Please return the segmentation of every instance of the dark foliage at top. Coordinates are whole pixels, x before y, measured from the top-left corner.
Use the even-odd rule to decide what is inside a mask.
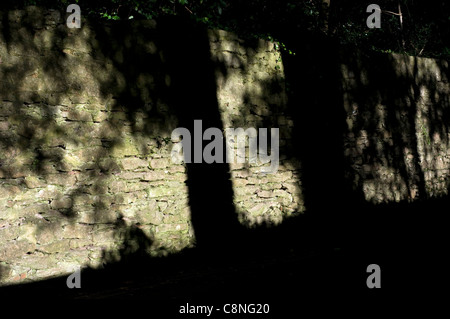
[[[200,23],[204,23],[213,28],[220,28],[237,32],[244,37],[259,37],[277,40],[284,48],[287,35],[310,33],[332,38],[343,45],[356,46],[363,49],[385,52],[397,52],[412,55],[448,59],[450,55],[450,3],[446,1],[429,2],[414,0],[379,0],[375,2],[382,8],[381,29],[369,29],[366,25],[366,19],[371,14],[366,12],[367,6],[375,1],[323,0],[276,1],[264,0],[135,0],[60,0],[6,0],[1,3],[8,8],[22,8],[28,5],[36,5],[64,10],[70,2],[79,4],[83,14],[100,19],[119,20],[156,19],[163,16],[174,15],[188,16]]]

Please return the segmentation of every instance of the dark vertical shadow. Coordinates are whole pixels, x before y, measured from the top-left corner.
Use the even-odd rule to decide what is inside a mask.
[[[343,145],[342,136],[345,120],[345,115],[342,108],[342,99],[339,88],[337,47],[330,40],[318,34],[305,33],[286,40],[296,53],[295,57],[284,53],[283,60],[289,96],[288,114],[294,119],[294,130],[293,139],[296,146],[294,156],[298,158],[302,164],[301,178],[306,210],[305,214],[312,223],[311,234],[311,242],[321,245],[339,247],[337,233],[342,231],[339,225],[343,224],[341,219],[343,215],[341,209],[348,193],[344,184],[343,165]],[[303,39],[300,44],[299,38]]]
[[[167,19],[161,22],[160,27],[164,32],[160,45],[163,51],[169,84],[168,92],[170,109],[174,112],[179,120],[179,127],[186,127],[191,133],[192,148],[194,148],[195,141],[198,137],[194,135],[194,120],[202,120],[202,132],[208,128],[213,127],[223,130],[223,126],[219,110],[216,94],[217,90],[214,72],[214,66],[211,60],[209,42],[206,29],[193,23],[187,19]],[[191,219],[195,234],[197,248],[217,250],[226,246],[228,241],[236,234],[236,230],[239,226],[233,203],[233,193],[228,164],[213,163],[209,164],[203,162],[187,164],[187,185],[189,189],[189,203],[191,211]],[[205,141],[203,147],[209,142]]]
[[[298,143],[298,157],[302,163],[302,183],[305,199],[306,215],[312,215],[311,242],[345,248],[345,262],[343,271],[363,284],[366,277],[365,268],[372,263],[378,263],[383,270],[388,288],[419,291],[419,287],[425,283],[424,272],[434,268],[442,250],[443,234],[440,212],[448,206],[448,196],[431,199],[426,195],[425,174],[419,162],[418,133],[416,118],[423,88],[430,90],[430,97],[444,95],[436,90],[435,79],[418,77],[417,61],[413,66],[413,73],[404,75],[399,71],[404,66],[391,55],[357,52],[352,47],[348,52],[329,44],[326,39],[304,35],[302,46],[296,47],[296,57],[286,56],[283,61],[286,69],[286,78],[291,87],[290,110],[295,122],[295,139]],[[417,185],[419,197],[409,203],[409,198],[395,201],[388,196],[394,198],[399,186],[389,181],[382,184],[374,169],[361,173],[361,165],[368,167],[386,167],[394,170],[406,185],[406,194],[410,194],[412,185]],[[436,132],[444,141],[448,135],[447,124],[441,125],[446,113],[445,97],[429,108],[430,132]],[[342,134],[360,134],[363,130],[367,134],[368,142],[359,155],[362,162],[356,163],[343,152],[348,148]],[[364,197],[363,182],[376,180],[387,196],[382,204],[372,204]],[[350,77],[355,89],[350,92],[349,102],[358,109],[345,114],[343,93],[339,90],[348,79],[341,78],[340,64],[350,65],[350,71],[345,76]],[[357,183],[342,175],[356,165],[360,175]],[[385,116],[378,115],[377,108],[380,104],[385,107]],[[405,150],[409,150],[413,163],[407,163]],[[353,119],[353,129],[346,126],[346,118]],[[391,140],[387,142],[380,138],[384,132]],[[434,113],[442,114],[441,118],[433,117]]]

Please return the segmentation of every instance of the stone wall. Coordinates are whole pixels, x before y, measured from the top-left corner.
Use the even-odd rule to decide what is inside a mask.
[[[115,261],[144,247],[146,253],[156,256],[178,251],[195,245],[195,236],[190,217],[189,194],[185,164],[174,164],[171,160],[171,132],[180,125],[179,108],[188,108],[192,105],[176,105],[180,100],[173,100],[172,82],[181,77],[176,70],[191,62],[174,57],[175,51],[192,50],[192,57],[210,55],[217,82],[215,96],[224,129],[228,127],[271,127],[271,123],[280,123],[281,150],[288,146],[292,120],[282,112],[286,102],[283,73],[280,55],[271,43],[263,41],[246,42],[224,31],[208,31],[205,35],[210,52],[200,52],[205,48],[177,47],[177,29],[154,21],[96,25],[84,20],[81,29],[68,29],[65,24],[65,13],[29,7],[21,11],[0,12],[0,283],[14,283],[67,274],[79,267],[101,267],[103,263]],[[300,187],[298,162],[281,155],[279,171],[275,174],[259,174],[260,164],[230,164],[237,215],[243,224],[281,223],[282,219],[303,210]],[[146,235],[137,239],[131,235],[137,232]],[[194,29],[194,38],[202,35]]]
[[[346,177],[353,185],[353,189],[363,194],[365,200],[374,203],[409,201],[447,195],[450,185],[450,88],[449,81],[450,75],[448,61],[443,61],[399,55],[375,54],[368,56],[361,53],[347,53],[341,60],[343,102],[346,115],[346,128],[344,134],[344,150]]]
[[[199,229],[194,227],[194,210],[217,211],[224,202],[207,198],[217,190],[202,191],[219,186],[218,192],[227,192],[229,182],[233,217],[244,226],[277,225],[311,207],[311,199],[324,203],[332,199],[341,205],[351,205],[355,196],[372,203],[411,201],[448,194],[450,167],[450,107],[448,62],[394,55],[322,51],[314,58],[315,44],[303,43],[297,57],[298,68],[291,71],[301,85],[292,87],[299,98],[287,102],[285,72],[281,56],[272,43],[260,40],[245,40],[225,31],[203,30],[173,21],[119,22],[98,24],[83,20],[81,29],[67,29],[64,13],[30,7],[23,11],[0,12],[0,283],[15,283],[67,274],[79,267],[99,267],[139,251],[157,257],[198,245]],[[206,165],[202,164],[174,164],[171,149],[181,141],[170,137],[176,127],[191,127],[195,119],[203,119],[203,128],[280,128],[280,164],[276,174],[261,173],[262,163],[238,163]],[[217,229],[207,219],[206,225],[213,234]]]

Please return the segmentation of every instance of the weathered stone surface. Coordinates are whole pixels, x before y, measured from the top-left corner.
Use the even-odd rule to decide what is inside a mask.
[[[301,188],[299,184],[297,183],[290,182],[286,182],[282,184],[282,188],[283,187],[287,189],[289,193],[294,194],[301,194]]]
[[[36,240],[38,244],[45,245],[53,242],[59,240],[62,236],[62,228],[56,223],[49,223],[45,221],[40,221],[36,230]]]
[[[118,143],[114,145],[110,153],[110,156],[117,158],[119,158],[127,156],[134,156],[139,154],[139,152],[136,146],[132,141],[124,140],[123,140]]]
[[[93,208],[92,210],[85,212],[81,212],[80,211],[79,216],[77,221],[80,223],[90,224],[103,223],[113,223],[117,220],[118,216],[117,212],[112,210],[98,209]]]
[[[258,193],[257,191],[257,195],[260,197],[265,198],[270,198],[274,196],[274,193],[271,191],[260,191]]]
[[[153,171],[146,172],[143,174],[141,179],[147,181],[153,181],[169,179],[174,176],[177,176],[175,175],[168,175],[165,171],[161,170],[151,170]],[[182,180],[182,177],[180,176],[181,178],[178,179]],[[182,174],[178,174],[176,175],[180,175]]]
[[[121,160],[121,163],[124,169],[127,170],[133,170],[139,168],[143,168],[148,167],[149,164],[148,161],[139,158],[135,158],[134,157],[130,158],[126,158]]]
[[[71,239],[69,245],[71,250],[75,249],[79,249],[85,247],[87,247],[93,244],[92,240],[86,239]],[[87,253],[86,254],[87,256]],[[87,257],[86,258],[87,260]]]
[[[73,202],[72,198],[68,196],[64,196],[64,197],[59,198],[52,201],[51,203],[51,207],[54,209],[67,209],[72,207],[73,203]]]
[[[69,187],[75,185],[75,184],[77,180],[74,174],[67,174],[61,173],[59,174],[49,174],[45,176],[45,180],[47,184]]]
[[[20,228],[16,227],[11,227],[13,226],[9,225],[6,227],[0,228],[0,238],[4,241],[14,240],[14,239],[18,238],[21,233],[21,232]]]
[[[52,254],[58,252],[64,252],[69,250],[70,248],[70,240],[68,239],[62,239],[55,241],[45,245],[37,245],[37,249],[43,252],[48,254]]]
[[[31,252],[35,250],[36,246],[35,244],[30,242],[26,240],[13,240],[0,243],[0,260],[5,261],[12,260],[19,257],[24,256],[27,252]]]
[[[35,253],[25,255],[15,262],[16,265],[33,269],[46,269],[57,266],[56,265],[57,261],[53,256],[49,255],[45,255],[40,252],[33,252]]]
[[[93,225],[88,225],[82,224],[78,223],[76,223],[65,225],[62,231],[61,235],[63,238],[72,239],[89,239],[91,238],[90,234],[91,234],[93,230]]]
[[[110,182],[108,186],[110,192],[113,193],[119,193],[128,191],[127,184],[125,181],[119,180],[114,180]]]
[[[44,187],[45,185],[44,181],[40,179],[36,176],[29,176],[25,177],[25,183],[28,188],[35,188]]]
[[[236,187],[242,187],[250,183],[253,184],[255,183],[252,183],[248,180],[246,179],[236,178],[234,179],[233,180],[233,186]]]
[[[139,44],[131,49],[104,33],[105,39],[96,38],[97,29],[88,25],[77,31],[64,29],[62,15],[40,9],[29,9],[0,15],[0,19],[9,19],[11,37],[0,40],[7,43],[0,45],[0,75],[6,75],[0,83],[0,248],[0,259],[8,265],[4,281],[27,280],[60,274],[77,264],[101,266],[107,256],[120,261],[120,248],[127,247],[137,249],[135,244],[126,245],[127,234],[137,229],[153,241],[149,253],[156,254],[178,251],[196,242],[190,218],[187,164],[173,164],[170,155],[174,144],[170,139],[171,132],[180,122],[162,89],[170,80],[161,76],[161,62],[155,42],[148,39],[154,35],[142,31],[159,32],[157,26],[138,26],[133,38]],[[431,130],[429,114],[446,114],[441,105],[450,92],[445,72],[440,72],[438,62],[430,59],[413,59],[392,55],[390,65],[404,81],[421,87],[418,100],[407,97],[394,109],[379,104],[374,110],[364,110],[363,104],[355,114],[354,92],[360,92],[359,81],[370,94],[368,72],[355,72],[348,63],[342,66],[343,107],[349,115],[343,125],[352,125],[344,135],[344,156],[349,165],[346,173],[368,200],[374,202],[412,200],[417,197],[417,162],[423,171],[428,196],[444,195],[450,171],[450,149],[437,117]],[[219,63],[225,72],[216,76],[218,108],[224,128],[280,127],[280,164],[276,174],[261,174],[261,164],[237,163],[224,164],[230,170],[235,204],[243,222],[253,225],[264,223],[279,224],[286,216],[305,210],[302,196],[301,163],[293,154],[304,146],[293,140],[299,121],[287,113],[284,77],[280,54],[271,43],[262,40],[250,43],[229,32],[209,31],[212,60]],[[312,133],[318,153],[304,156],[317,156],[325,171],[334,168],[335,155],[333,145],[322,145],[327,137],[334,138],[325,125]],[[142,54],[150,59],[137,76],[132,75],[124,56],[132,57]],[[408,108],[415,100],[418,117],[413,124],[398,120],[396,128],[385,121],[389,118],[409,119]],[[100,40],[108,44],[113,63],[99,50]],[[420,158],[415,158],[410,143],[412,133],[416,138]],[[390,163],[396,158],[405,165],[405,172]],[[324,122],[330,123],[337,119],[328,119],[324,110]],[[411,77],[416,64],[416,79]],[[420,131],[412,132],[410,127],[417,127]]]
[[[107,243],[112,242],[116,240],[118,236],[116,230],[108,228],[99,228],[101,229],[95,230],[92,234],[92,239],[93,243],[97,244],[100,243]]]
[[[165,168],[171,165],[171,160],[168,158],[160,158],[158,159],[154,159],[150,160],[150,167],[156,169]]]
[[[188,230],[189,226],[188,224],[163,224],[156,227],[156,233],[175,232],[179,232]]]
[[[163,223],[164,216],[161,211],[155,210],[155,207],[148,207],[148,209],[140,209],[136,214],[137,221],[143,224],[146,224],[159,225]]]
[[[264,215],[269,209],[268,205],[264,203],[259,203],[250,208],[248,211],[252,216],[257,216]]]
[[[172,188],[166,187],[153,187],[148,190],[148,194],[150,198],[155,198],[167,196],[171,196],[177,194],[178,192],[177,190]]]

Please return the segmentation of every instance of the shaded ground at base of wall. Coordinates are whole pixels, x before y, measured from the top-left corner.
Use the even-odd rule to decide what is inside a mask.
[[[429,287],[438,286],[444,277],[445,234],[443,230],[444,224],[441,212],[448,206],[448,198],[412,204],[404,203],[386,206],[349,206],[348,220],[352,220],[353,224],[346,224],[346,218],[335,223],[313,220],[307,215],[284,227],[256,231],[250,230],[240,237],[237,233],[235,241],[230,239],[229,246],[214,250],[188,249],[179,254],[163,258],[131,258],[126,262],[111,264],[100,270],[86,269],[81,272],[81,289],[67,289],[65,276],[44,281],[1,288],[2,300],[17,298],[48,299],[136,299],[152,301],[163,300],[181,302],[197,301],[232,302],[264,302],[288,300],[315,295],[325,298],[332,296],[339,298],[350,293],[369,300],[379,293],[366,287],[367,265],[378,264],[381,269],[382,293],[423,295],[425,291],[434,292]]]

